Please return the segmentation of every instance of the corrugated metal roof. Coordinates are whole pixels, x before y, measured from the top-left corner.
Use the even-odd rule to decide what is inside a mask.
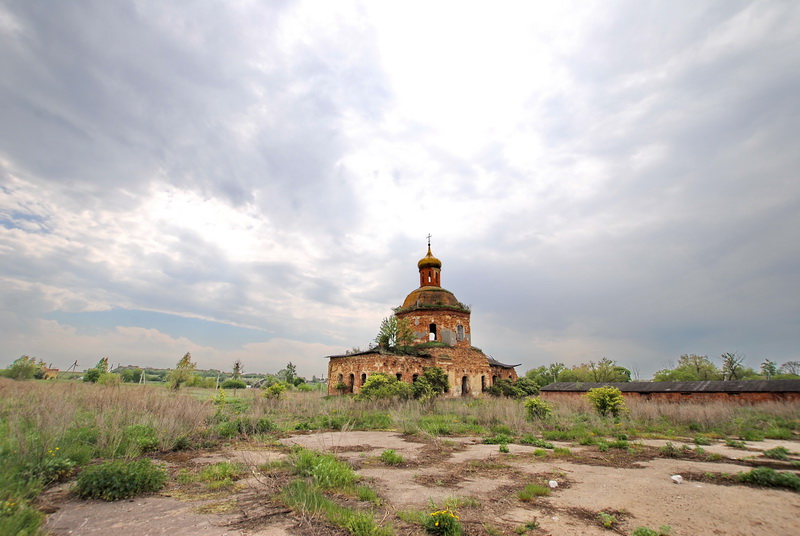
[[[742,381],[691,381],[669,382],[555,382],[541,388],[542,391],[555,392],[583,392],[596,387],[609,386],[618,388],[622,392],[657,393],[662,392],[677,392],[681,393],[702,392],[800,392],[800,380],[744,380]]]

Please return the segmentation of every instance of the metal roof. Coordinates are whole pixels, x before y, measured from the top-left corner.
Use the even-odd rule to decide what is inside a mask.
[[[605,386],[616,387],[622,392],[656,393],[667,392],[689,393],[694,392],[800,392],[800,380],[743,380],[739,381],[690,381],[668,382],[555,382],[541,388],[541,391],[554,392],[583,392],[593,388]]]
[[[522,364],[513,365],[505,364],[500,362],[496,360],[492,357],[491,356],[487,356],[488,361],[491,366],[497,366],[502,368],[506,368],[510,369],[521,365]]]

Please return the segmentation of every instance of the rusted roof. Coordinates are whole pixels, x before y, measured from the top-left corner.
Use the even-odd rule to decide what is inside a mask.
[[[667,392],[689,393],[696,392],[800,392],[800,380],[744,380],[740,381],[691,381],[667,382],[555,382],[541,388],[541,391],[554,392],[584,392],[590,389],[605,386],[616,387],[622,392],[656,393]]]
[[[502,363],[496,360],[492,357],[491,356],[487,356],[488,361],[491,366],[498,366],[498,367],[511,369],[521,365],[522,364],[511,365]]]

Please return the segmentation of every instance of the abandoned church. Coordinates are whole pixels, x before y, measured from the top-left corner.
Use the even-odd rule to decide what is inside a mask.
[[[433,256],[428,242],[427,255],[418,262],[420,286],[406,297],[402,305],[394,310],[398,322],[404,321],[413,331],[413,353],[396,353],[380,347],[361,352],[329,356],[328,379],[328,394],[357,393],[371,374],[382,373],[394,375],[401,381],[414,382],[429,367],[438,367],[447,373],[449,388],[445,396],[478,396],[499,379],[517,380],[517,374],[513,365],[502,364],[472,345],[470,323],[470,308],[458,301],[453,293],[441,287],[441,261]]]

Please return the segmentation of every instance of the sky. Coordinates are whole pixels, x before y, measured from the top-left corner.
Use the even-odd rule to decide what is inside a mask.
[[[79,371],[108,356],[111,364],[171,368],[188,351],[199,368],[231,369],[238,358],[247,372],[277,372],[291,361],[304,377],[327,375],[327,355],[370,346],[380,324],[419,283],[416,262],[426,254],[428,233],[434,254],[443,261],[442,285],[472,307],[472,343],[503,363],[521,363],[518,372],[559,361],[569,366],[608,357],[645,379],[685,354],[739,353],[755,369],[767,358],[779,364],[800,357],[800,2],[770,1],[449,2],[76,0],[68,2],[0,1],[0,367],[28,354],[64,370],[77,361]]]

